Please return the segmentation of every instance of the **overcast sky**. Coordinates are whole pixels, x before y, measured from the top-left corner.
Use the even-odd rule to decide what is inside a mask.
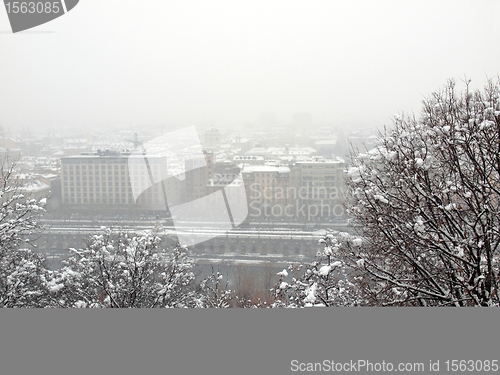
[[[11,34],[5,9],[0,9],[0,124],[13,128],[27,126],[73,126],[80,129],[87,126],[116,126],[129,123],[225,126],[258,123],[260,112],[274,112],[282,124],[292,123],[293,113],[312,113],[313,122],[349,126],[353,124],[388,125],[393,114],[420,110],[422,98],[445,84],[448,78],[470,77],[476,86],[482,86],[487,76],[500,74],[500,0],[474,1],[351,1],[267,1],[250,0],[240,1],[80,0],[79,4],[67,14],[49,23],[19,34]]]

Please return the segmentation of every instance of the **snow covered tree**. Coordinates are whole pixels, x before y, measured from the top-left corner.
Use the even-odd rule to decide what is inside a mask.
[[[0,251],[5,251],[19,248],[19,244],[28,242],[27,236],[40,232],[41,228],[37,221],[40,215],[44,210],[41,203],[22,194],[20,185],[17,181],[14,173],[17,163],[17,159],[12,160],[7,154],[0,162]]]
[[[353,151],[352,164],[348,171],[347,183],[350,195],[349,212],[354,228],[363,240],[361,246],[355,247],[351,243],[342,248],[342,256],[356,272],[362,273],[365,298],[378,305],[465,306],[484,306],[499,305],[500,187],[500,83],[490,80],[483,90],[473,92],[468,81],[462,93],[457,92],[455,82],[451,81],[441,90],[434,93],[424,102],[421,118],[397,116],[393,127],[380,134],[378,147],[363,153]]]
[[[200,298],[194,293],[194,276],[192,269],[194,262],[188,255],[186,248],[178,245],[169,253],[160,248],[160,238],[150,233],[132,234],[122,232],[115,234],[108,228],[102,227],[103,233],[91,237],[83,250],[71,249],[72,255],[66,260],[66,264],[54,280],[51,290],[56,294],[55,299],[61,307],[102,307],[125,308],[184,307],[198,307]]]
[[[49,306],[51,303],[50,288],[51,286],[52,272],[46,269],[45,264],[45,260],[43,256],[28,249],[12,249],[8,254],[4,254],[0,260],[0,307],[15,308],[40,308]]]
[[[355,306],[364,303],[357,283],[351,282],[357,278],[340,255],[340,249],[353,239],[346,233],[331,232],[325,235],[319,242],[324,248],[317,252],[315,260],[308,264],[291,265],[279,273],[280,278],[273,290],[275,300],[271,307],[302,307],[321,306],[325,307],[336,306]]]
[[[28,196],[21,194],[20,185],[16,181],[14,173],[17,161],[10,159],[7,154],[0,162],[0,307],[42,307],[46,302],[44,298],[46,291],[45,277],[48,273],[44,266],[43,256],[25,248],[30,245],[29,237],[39,232],[41,228],[37,222],[39,215],[44,211],[41,204]]]
[[[228,276],[224,277],[224,275],[218,271],[216,273],[212,268],[212,273],[200,283],[199,292],[200,297],[199,300],[202,306],[206,308],[228,308],[233,306],[236,299],[235,292],[228,288]]]

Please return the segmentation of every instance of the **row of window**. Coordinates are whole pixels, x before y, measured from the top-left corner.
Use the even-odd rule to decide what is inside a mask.
[[[113,166],[105,165],[100,166],[95,166],[95,169],[91,164],[88,168],[89,172],[101,170],[102,171],[113,171],[111,170],[124,172],[126,170],[125,165],[117,166],[118,165]],[[87,166],[81,166],[83,167],[77,166],[67,165],[63,167],[63,171],[67,172],[78,171],[87,171]],[[136,166],[132,165],[126,169],[132,172],[136,172],[139,170],[144,171],[145,169],[143,165],[138,165]],[[158,172],[159,167],[154,165],[150,167],[153,172]]]
[[[63,202],[65,203],[77,201],[75,202],[82,202],[85,200],[90,199],[90,201],[96,201],[115,200],[119,201],[120,200],[132,203],[136,203],[136,201],[133,197],[129,196],[112,195],[104,196],[97,195],[95,196],[92,195],[88,196],[65,196]],[[145,202],[145,201],[149,202],[153,202],[160,203],[164,201],[158,197],[150,196],[141,196],[137,201],[137,203]]]
[[[123,170],[125,169],[125,165],[119,165],[121,166],[115,165],[96,165],[95,168],[96,170],[101,169],[113,169],[117,170],[119,169]],[[85,170],[87,169],[87,165],[83,165],[82,165],[80,169],[80,165],[63,165],[63,169],[68,170]],[[95,166],[91,165],[88,165],[88,170],[93,170]]]
[[[336,163],[332,164],[319,164],[309,165],[301,164],[301,168],[305,168],[312,169],[314,166],[316,169],[325,168],[342,168],[342,164],[341,166],[339,163]]]
[[[62,189],[66,192],[78,192],[83,191],[84,193],[89,192],[95,192],[93,191],[100,192],[101,190],[100,186],[86,188],[86,187],[82,188],[81,186],[66,186]],[[108,191],[112,192],[113,191],[117,192],[120,191],[127,193],[131,191],[131,189],[123,187],[115,186],[114,187],[110,186],[106,187],[107,186],[102,186],[102,190],[103,192]],[[151,189],[147,189],[146,187],[139,189],[134,189],[137,191],[144,191],[144,194],[159,194],[160,190],[159,188]]]
[[[104,185],[108,180],[108,183],[115,182],[117,183],[121,181],[122,185],[124,182],[129,180],[123,177],[120,179],[117,178],[113,179],[110,177],[108,177],[107,181],[104,177],[102,180],[97,176],[96,175],[95,182],[98,183],[101,181]],[[74,178],[70,178],[69,181],[64,181],[66,185],[67,184],[73,184],[76,182],[78,185],[81,181],[85,184],[87,183],[87,179],[86,177],[80,178],[81,177],[78,177]],[[88,180],[88,182],[92,184],[94,180],[91,176]],[[138,179],[134,179],[135,184],[137,184]],[[144,184],[145,183],[149,183],[149,180],[148,182],[144,182],[140,181]]]

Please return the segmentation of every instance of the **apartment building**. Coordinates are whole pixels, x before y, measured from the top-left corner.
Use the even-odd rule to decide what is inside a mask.
[[[343,215],[343,209],[342,205],[346,189],[344,179],[344,171],[347,165],[344,160],[340,158],[332,159],[318,159],[317,160],[297,161],[292,168],[292,184],[297,194],[297,198],[299,205],[307,207],[308,213],[314,212],[316,217],[339,217]]]
[[[270,220],[275,218],[279,218],[295,216],[292,209],[291,214],[286,214],[287,207],[289,207],[293,201],[293,195],[290,195],[290,168],[283,166],[253,165],[248,165],[243,168],[242,173],[243,182],[245,186],[247,196],[249,219],[251,220],[256,218]]]
[[[148,156],[148,169],[142,155],[129,155],[111,151],[97,151],[99,152],[65,157],[61,158],[61,184],[62,204],[72,206],[99,206],[103,208],[128,208],[132,207],[151,210],[165,210],[163,186],[161,183],[152,183],[151,178],[156,182],[160,182],[167,174],[167,167],[166,156]]]

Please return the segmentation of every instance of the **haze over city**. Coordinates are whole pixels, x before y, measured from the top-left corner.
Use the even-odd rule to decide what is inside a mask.
[[[0,125],[14,132],[20,128],[38,129],[114,129],[132,124],[142,127],[150,125],[172,128],[183,126],[251,127],[258,124],[263,113],[274,114],[277,124],[288,125],[296,113],[310,113],[314,124],[333,125],[341,127],[380,127],[391,123],[391,116],[401,112],[419,112],[423,98],[446,83],[448,78],[471,78],[475,87],[480,87],[487,77],[496,76],[500,57],[498,15],[499,1],[376,1],[315,1],[311,2],[255,1],[248,2],[216,1],[204,2],[112,1],[98,2],[86,0],[80,2],[76,11],[39,27],[11,36],[6,12],[0,12],[0,113]]]

